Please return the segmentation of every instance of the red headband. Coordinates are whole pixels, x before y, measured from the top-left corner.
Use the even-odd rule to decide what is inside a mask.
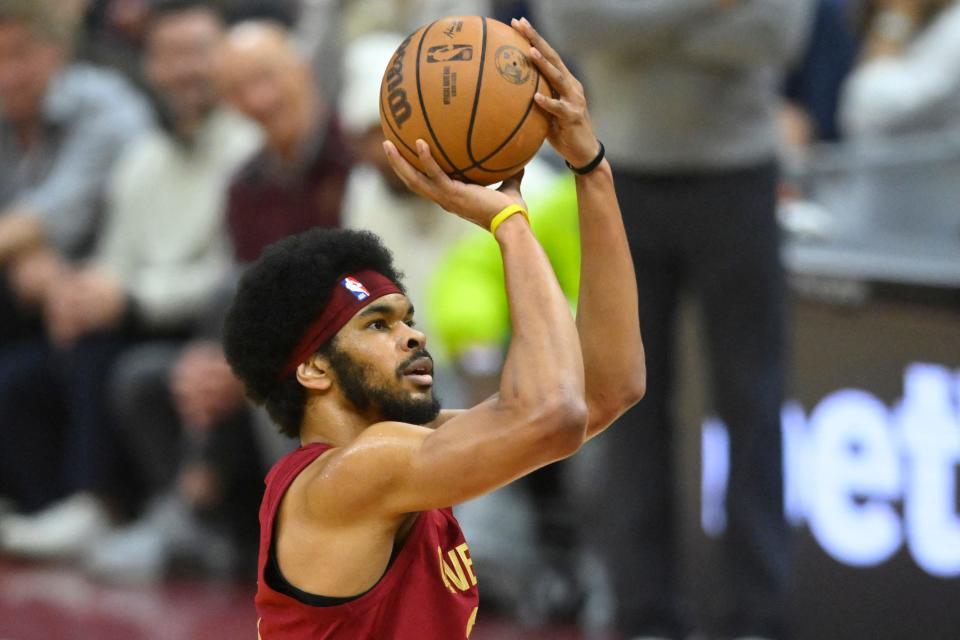
[[[281,371],[278,379],[284,379],[295,372],[300,363],[304,362],[332,337],[359,311],[380,297],[393,293],[402,293],[401,289],[392,280],[373,270],[364,270],[341,277],[333,289],[329,301],[315,321],[306,330]]]

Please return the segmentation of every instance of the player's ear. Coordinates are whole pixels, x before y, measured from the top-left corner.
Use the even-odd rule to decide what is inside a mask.
[[[299,365],[296,372],[297,378],[301,385],[307,388],[322,391],[329,389],[332,384],[332,379],[330,365],[329,361],[324,357],[320,355],[313,355],[311,358]]]

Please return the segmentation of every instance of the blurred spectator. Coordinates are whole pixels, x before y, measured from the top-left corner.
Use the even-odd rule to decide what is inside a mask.
[[[837,115],[841,88],[848,74],[853,67],[859,50],[859,40],[855,23],[854,0],[819,0],[809,41],[804,54],[786,80],[784,93],[797,124],[793,129],[798,134],[788,137],[788,142],[801,147],[817,141],[836,142],[840,137]]]
[[[779,412],[782,400],[784,368],[784,285],[774,213],[776,182],[776,116],[782,72],[801,48],[812,14],[813,0],[673,0],[644,2],[544,0],[534,4],[549,38],[578,55],[591,96],[593,116],[614,168],[637,273],[649,376],[648,394],[600,444],[604,456],[597,472],[596,516],[583,518],[606,560],[619,601],[619,628],[629,636],[682,637],[690,621],[680,607],[673,433],[671,418],[674,322],[681,291],[689,285],[701,303],[714,411],[729,426],[731,459],[727,501],[728,527],[720,546],[723,583],[714,599],[709,631],[722,636],[768,635],[777,638],[782,632],[782,603],[788,547],[783,511]]]
[[[107,539],[87,559],[88,568],[101,577],[113,579],[153,579],[182,562],[212,570],[243,569],[235,564],[255,553],[237,553],[236,547],[256,544],[256,510],[263,482],[252,413],[248,411],[241,386],[225,361],[219,339],[222,316],[231,294],[226,286],[203,309],[200,334],[185,344],[151,345],[129,355],[117,367],[115,385],[118,414],[148,476],[155,497],[141,519],[117,535]],[[253,260],[269,242],[318,224],[338,225],[343,188],[348,166],[337,126],[315,86],[308,66],[282,26],[265,23],[243,23],[232,29],[218,47],[217,81],[228,100],[262,126],[264,147],[235,173],[227,188],[228,171],[209,176],[207,186],[218,213],[221,192],[225,198],[227,230],[237,263]],[[171,35],[183,35],[185,28],[173,22]],[[233,155],[232,168],[241,157]]]
[[[142,74],[141,55],[145,26],[149,16],[151,0],[71,0],[83,11],[78,17],[81,31],[77,45],[77,56],[96,64],[108,66],[123,72],[129,78],[144,88],[148,86]]]
[[[842,139],[839,121],[839,104],[843,85],[856,62],[861,40],[856,19],[863,5],[859,0],[819,0],[809,40],[804,54],[788,76],[784,86],[784,102],[780,115],[781,138],[785,144],[782,155],[784,170],[779,192],[778,219],[785,232],[795,238],[825,238],[834,227],[827,211],[803,198],[804,187],[801,183],[802,169],[814,151],[812,145],[819,143],[836,143]]]
[[[69,62],[73,23],[42,0],[0,0],[0,345],[38,333],[36,307],[46,285],[55,280],[55,253],[72,260],[90,249],[105,177],[125,142],[145,128],[150,119],[147,105],[121,78],[111,72]]]
[[[933,132],[960,127],[960,3],[953,0],[872,0],[868,5],[866,20],[867,29],[863,57],[847,81],[842,98],[841,113],[842,124],[847,134],[857,138],[882,137],[910,133]]]
[[[296,39],[303,55],[312,62],[312,68],[318,87],[322,94],[330,97],[339,95],[342,78],[342,52],[344,44],[341,16],[341,0],[300,0],[295,32]]]
[[[290,35],[279,26],[267,23],[247,22],[233,27],[223,48],[221,79],[226,98],[233,106],[262,126],[266,147],[237,174],[230,188],[228,219],[237,260],[242,263],[255,260],[263,247],[283,237],[317,226],[335,227],[340,225],[340,212],[349,163],[337,120],[326,100],[315,85],[308,61],[296,48]]]
[[[285,28],[290,28],[295,24],[298,14],[298,6],[301,0],[219,0],[218,2],[230,24],[234,24],[246,21],[255,20],[273,21],[281,25]]]
[[[67,379],[64,465],[68,475],[81,478],[66,480],[67,498],[34,517],[8,518],[3,524],[3,546],[7,551],[40,556],[74,555],[82,551],[108,527],[108,506],[100,501],[115,493],[113,421],[108,418],[106,380],[114,359],[129,343],[147,338],[184,339],[207,301],[230,270],[231,258],[222,220],[224,190],[234,168],[254,151],[259,136],[253,125],[217,108],[213,79],[214,55],[223,31],[219,16],[199,0],[171,0],[158,7],[147,28],[146,75],[162,102],[159,106],[169,127],[136,138],[118,162],[108,189],[106,227],[93,261],[80,270],[60,263],[58,279],[46,292],[45,321],[56,347],[36,346],[32,362],[44,362],[48,368],[24,368],[18,376],[11,373],[11,386],[28,375],[52,378],[44,387],[57,387],[57,370],[70,363],[84,379]],[[123,423],[136,445],[139,437],[142,468],[156,490],[157,467],[152,453],[163,449],[162,434],[143,433],[140,424]],[[33,475],[35,460],[18,452],[18,458],[4,462],[6,470],[26,479]],[[149,350],[134,348],[135,359],[142,363]],[[36,439],[33,425],[18,440]],[[126,418],[142,418],[145,406]],[[33,413],[11,427],[37,417]],[[22,350],[21,361],[30,361]],[[16,409],[23,411],[22,398]]]
[[[223,225],[224,190],[238,164],[249,158],[259,145],[260,136],[254,124],[219,106],[213,78],[215,50],[224,32],[220,17],[206,0],[166,0],[158,3],[146,28],[145,74],[158,97],[161,128],[137,139],[122,157],[113,174],[109,192],[107,226],[91,267],[67,277],[51,296],[53,336],[68,342],[81,333],[114,327],[121,316],[133,314],[133,321],[148,329],[167,330],[191,327],[232,266],[229,244]],[[99,298],[120,300],[112,316],[101,310],[84,311]]]
[[[399,2],[392,0],[341,0],[340,6],[346,43],[366,33],[381,31],[395,31],[408,35],[420,27],[445,16],[466,15],[491,15],[491,8],[489,0],[406,0]]]
[[[66,0],[62,3],[70,6],[66,9],[76,16],[81,28],[77,51],[78,57],[99,64],[116,68],[146,89],[151,87],[142,74],[141,55],[144,43],[145,31],[154,5],[165,4],[165,0]],[[210,5],[220,13],[228,23],[254,19],[274,20],[286,25],[292,24],[295,18],[297,0],[209,0]]]
[[[224,219],[227,187],[235,170],[255,152],[261,138],[253,125],[220,105],[214,76],[216,55],[224,34],[222,19],[212,3],[201,0],[165,0],[154,8],[145,33],[145,73],[161,103],[164,127],[134,144],[116,175],[110,225],[101,255],[102,267],[123,283],[143,324],[170,329],[178,326],[185,338],[199,329],[233,265]],[[119,429],[144,478],[150,501],[139,521],[97,542],[84,561],[94,574],[116,580],[157,578],[185,549],[202,547],[220,563],[229,562],[224,539],[194,517],[199,512],[209,516],[221,516],[223,501],[238,492],[252,490],[235,472],[238,464],[257,483],[256,460],[248,425],[241,423],[229,432],[229,440],[209,438],[207,421],[188,414],[181,420],[166,384],[181,358],[182,340],[151,341],[126,351],[114,368],[111,392]],[[191,501],[174,489],[177,485],[194,486],[212,476],[202,489],[186,497],[205,496]],[[204,378],[191,383],[210,392]]]

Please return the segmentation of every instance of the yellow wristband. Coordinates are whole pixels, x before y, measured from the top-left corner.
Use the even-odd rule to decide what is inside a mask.
[[[499,213],[495,215],[490,224],[490,232],[495,235],[498,228],[506,219],[515,214],[521,213],[529,224],[529,214],[523,207],[517,204],[511,204],[504,208]]]

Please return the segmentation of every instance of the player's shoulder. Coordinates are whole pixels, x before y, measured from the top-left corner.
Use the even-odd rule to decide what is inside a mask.
[[[349,465],[356,464],[363,464],[370,460],[378,460],[385,456],[391,456],[418,444],[432,430],[427,427],[396,421],[385,421],[372,424],[363,431],[351,442],[342,448],[337,464]]]
[[[466,409],[443,409],[436,419],[427,425],[427,428],[431,430],[435,430],[450,420],[466,412]]]
[[[429,428],[401,422],[379,422],[367,428],[351,442],[331,449],[306,467],[296,483],[312,512],[326,516],[339,512],[357,515],[358,509],[375,506],[379,497],[384,496],[408,466],[410,456],[430,432]]]
[[[364,464],[369,460],[390,454],[392,450],[408,446],[412,442],[420,439],[430,430],[424,427],[401,422],[388,421],[376,423],[366,428],[353,440],[343,445],[331,448],[323,455],[314,460],[304,471],[307,477],[314,475],[320,475],[326,478],[355,466]]]
[[[362,455],[370,451],[378,452],[383,448],[388,449],[392,446],[406,446],[420,441],[432,432],[453,418],[465,412],[463,409],[445,409],[431,422],[425,425],[416,425],[402,422],[390,421],[376,423],[365,429],[345,450],[349,456],[358,453]]]

